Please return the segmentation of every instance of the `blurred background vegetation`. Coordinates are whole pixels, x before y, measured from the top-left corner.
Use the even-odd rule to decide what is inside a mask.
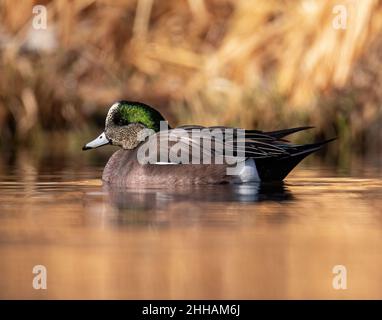
[[[382,114],[382,3],[375,0],[349,1],[298,0],[294,1],[268,0],[172,0],[168,1],[150,0],[85,0],[79,1],[49,0],[0,0],[0,149],[3,155],[17,149],[38,150],[57,149],[80,154],[80,146],[102,127],[108,107],[116,100],[127,99],[145,102],[159,109],[173,125],[190,123],[206,125],[220,124],[268,130],[303,125],[314,125],[317,129],[301,136],[299,142],[338,136],[339,140],[328,148],[326,155],[332,161],[341,164],[349,162],[350,158],[370,158],[382,165],[380,153],[382,142],[381,120]],[[46,30],[33,29],[33,5],[46,5],[48,21]],[[337,15],[332,9],[339,4],[345,5],[348,14],[345,29],[334,29],[333,22]]]

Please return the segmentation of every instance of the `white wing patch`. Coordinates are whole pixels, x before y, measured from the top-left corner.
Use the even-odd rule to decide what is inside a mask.
[[[179,163],[169,162],[156,162],[153,164],[158,165],[176,165]]]

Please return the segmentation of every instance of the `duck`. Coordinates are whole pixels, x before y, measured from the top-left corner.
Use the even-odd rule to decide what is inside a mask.
[[[284,138],[291,134],[313,128],[309,126],[297,127],[273,131],[252,130],[222,126],[206,127],[195,125],[187,125],[171,128],[160,112],[148,105],[140,102],[122,100],[114,103],[107,112],[104,131],[96,138],[83,146],[83,150],[95,149],[107,145],[112,145],[121,148],[112,154],[105,167],[102,174],[102,179],[105,184],[124,187],[147,186],[163,186],[217,184],[228,184],[283,181],[290,172],[307,156],[319,150],[334,138],[316,143],[304,144],[293,144]]]

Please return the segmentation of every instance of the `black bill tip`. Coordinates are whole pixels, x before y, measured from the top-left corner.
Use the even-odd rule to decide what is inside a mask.
[[[83,151],[88,150],[93,148],[91,147],[87,147],[89,146],[84,145],[82,148]]]

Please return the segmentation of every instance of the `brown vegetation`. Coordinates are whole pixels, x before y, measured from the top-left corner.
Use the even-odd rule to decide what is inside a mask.
[[[32,29],[33,14],[31,9],[38,2],[31,0],[17,1],[5,0],[0,3],[0,144],[7,140],[26,141],[35,133],[70,128],[83,128],[96,120],[101,125],[107,108],[112,102],[121,98],[138,100],[153,104],[175,123],[221,124],[274,129],[286,126],[313,124],[318,127],[321,136],[339,134],[340,152],[356,147],[360,150],[379,150],[382,139],[380,127],[382,94],[379,83],[382,78],[381,57],[382,4],[377,0],[342,1],[348,10],[347,28],[336,30],[332,24],[334,17],[333,8],[338,1],[301,0],[297,1],[263,0],[254,1],[212,0],[164,1],[146,0],[130,1],[94,0],[72,1],[57,0],[43,1],[48,13],[48,27],[45,31]]]

